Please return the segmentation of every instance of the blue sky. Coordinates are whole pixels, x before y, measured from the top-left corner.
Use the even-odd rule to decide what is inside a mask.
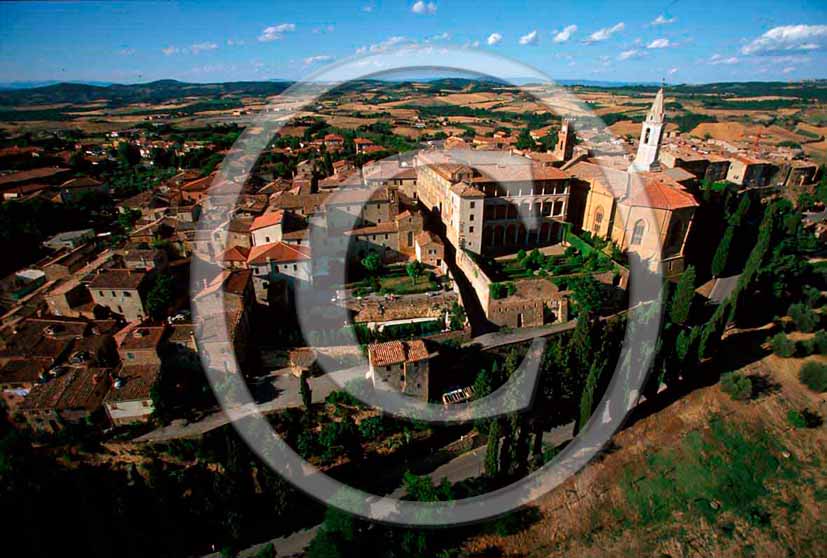
[[[224,2],[28,2],[0,4],[0,81],[61,80],[96,80],[129,83],[168,78],[197,82],[282,78],[301,79],[329,63],[393,48],[425,48],[434,65],[440,65],[440,46],[489,50],[535,67],[555,79],[581,79],[635,81],[706,82],[736,80],[783,80],[827,77],[827,2],[823,0],[670,2],[573,2],[553,1],[489,2],[482,0],[403,0]]]

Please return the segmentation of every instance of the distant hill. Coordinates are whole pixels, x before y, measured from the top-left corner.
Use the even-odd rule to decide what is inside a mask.
[[[78,83],[57,83],[40,87],[0,91],[0,105],[12,106],[24,104],[38,104],[69,103],[80,104],[103,100],[107,100],[110,106],[121,106],[139,102],[159,103],[190,96],[250,95],[255,96],[274,95],[282,92],[292,83],[283,81],[239,82],[231,82],[208,84],[194,84],[171,80],[160,80],[143,84],[112,84],[103,86]]]

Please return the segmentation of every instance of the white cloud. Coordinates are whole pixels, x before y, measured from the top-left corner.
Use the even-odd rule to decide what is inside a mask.
[[[423,15],[426,14],[435,14],[437,10],[437,5],[433,2],[428,2],[427,4],[422,0],[416,1],[411,8],[412,13]]]
[[[740,60],[736,57],[725,57],[721,55],[716,53],[708,60],[708,63],[712,65],[719,65],[721,64],[726,65],[730,65],[737,64]]]
[[[304,65],[307,66],[318,63],[332,60],[332,57],[327,55],[315,55],[317,56],[312,56],[304,59]]]
[[[567,26],[562,30],[555,34],[553,41],[555,43],[563,43],[568,41],[571,37],[578,29],[577,25],[572,24],[572,25]]]
[[[490,34],[486,41],[489,46],[492,46],[498,44],[502,41],[503,36],[499,33],[495,32],[491,34]]]
[[[117,54],[123,56],[130,56],[134,54],[135,54],[136,50],[133,48],[124,48],[117,51]]]
[[[519,45],[537,45],[538,35],[536,30],[534,30],[529,33],[519,38]]]
[[[448,40],[450,39],[450,35],[448,32],[444,32],[430,37],[427,41],[441,41]]]
[[[827,48],[827,25],[791,25],[775,27],[741,48],[742,55],[760,55],[796,51],[805,51],[823,49]]]
[[[321,34],[333,32],[335,30],[335,26],[333,25],[325,25],[323,26],[319,26],[315,27],[312,29],[312,33],[317,34]]]
[[[296,28],[295,24],[291,23],[283,23],[277,25],[266,27],[258,38],[259,42],[269,42],[282,39],[285,32],[293,32]]]
[[[618,60],[622,60],[621,61],[639,57],[642,55],[641,51],[636,49],[629,49],[631,50],[622,51],[618,56]]]
[[[655,20],[653,20],[650,24],[654,26],[671,24],[677,21],[676,17],[667,18],[664,14],[660,14]]]
[[[194,44],[189,47],[189,51],[193,54],[198,54],[202,52],[214,50],[218,48],[218,44],[211,42],[203,42],[201,43]]]
[[[679,68],[675,67],[672,68],[667,71],[668,75],[673,75],[679,71]]]
[[[374,53],[378,53],[386,51],[402,43],[414,43],[403,36],[392,36],[384,41],[361,47],[356,50],[356,54],[363,54],[369,52]]]
[[[796,70],[796,68],[794,67],[785,67],[782,71],[782,73],[787,74],[792,72]]]
[[[367,13],[371,13],[375,9],[375,5],[373,4],[367,4],[362,7],[362,11]]]
[[[649,43],[646,48],[649,49],[656,49],[667,48],[674,45],[668,39],[664,38],[658,38]]]
[[[625,24],[622,22],[620,22],[611,27],[603,28],[598,30],[593,33],[584,41],[586,44],[590,44],[596,42],[604,41],[610,38],[613,34],[622,30],[625,28]]]
[[[180,52],[180,49],[171,45],[167,46],[167,47],[162,49],[163,54],[167,56]]]
[[[229,39],[228,38],[226,42],[227,46],[241,46],[246,44],[247,43],[243,40]]]

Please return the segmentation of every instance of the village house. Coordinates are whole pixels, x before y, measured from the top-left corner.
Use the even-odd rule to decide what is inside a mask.
[[[279,242],[282,240],[284,216],[285,214],[283,210],[278,210],[265,213],[253,220],[249,228],[252,239],[252,246],[259,246],[271,243]]]
[[[416,238],[416,259],[423,264],[433,267],[445,272],[447,268],[444,264],[444,246],[440,238],[428,231],[422,231]]]
[[[90,194],[101,194],[106,193],[108,189],[106,184],[90,177],[77,177],[69,180],[61,184],[58,188],[60,199],[63,203],[70,203],[76,201],[82,196]]]
[[[117,426],[148,421],[154,410],[154,405],[152,397],[153,389],[160,380],[161,369],[159,364],[123,364],[115,374],[112,386],[104,400],[105,410],[111,422]]]
[[[55,235],[43,242],[44,246],[55,251],[63,249],[67,249],[72,250],[81,246],[95,239],[95,232],[93,228],[79,230],[62,232]]]
[[[68,424],[90,423],[101,410],[103,402],[110,388],[110,369],[83,366],[81,367],[61,367],[33,386],[29,394],[18,408],[18,412],[33,431],[54,434]]]
[[[391,341],[368,346],[369,368],[368,376],[373,382],[375,387],[388,387],[401,393],[427,402],[429,398],[429,368],[430,360],[437,354],[429,352],[425,341],[419,339],[408,341]]]
[[[261,303],[269,303],[272,291],[283,292],[287,286],[291,288],[308,286],[313,284],[313,264],[310,246],[295,245],[278,242],[253,247],[248,255],[247,266],[252,272],[253,282],[256,298]]]
[[[123,316],[126,321],[142,320],[148,315],[144,303],[145,292],[148,287],[148,273],[144,271],[124,269],[111,269],[99,272],[89,283],[88,287],[94,302],[99,305],[109,309],[113,313]]]

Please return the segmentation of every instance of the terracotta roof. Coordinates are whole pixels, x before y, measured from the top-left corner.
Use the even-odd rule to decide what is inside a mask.
[[[113,289],[111,288],[124,289],[137,289],[146,277],[145,271],[120,269],[111,269],[102,271],[95,276],[89,284],[90,288]]]
[[[258,265],[265,264],[269,261],[277,263],[311,260],[311,249],[307,246],[295,245],[287,244],[283,242],[277,242],[256,246],[252,248],[248,257],[248,264]]]
[[[129,329],[126,334],[119,339],[119,348],[125,350],[137,350],[154,348],[158,347],[165,332],[165,327],[161,326],[148,326],[137,324],[133,327],[127,326]],[[118,338],[118,333],[115,337]]]
[[[194,298],[198,299],[218,291],[218,289],[223,287],[224,292],[230,294],[239,295],[243,294],[250,279],[251,275],[251,270],[222,270],[206,287],[196,294]]]
[[[349,205],[370,202],[388,202],[388,193],[386,188],[382,187],[375,189],[361,188],[349,188],[335,191],[325,202],[325,205]]]
[[[526,160],[523,157],[522,161],[513,161],[513,164],[481,164],[476,167],[479,175],[471,179],[474,184],[495,182],[499,183],[547,180],[564,180],[570,178],[568,174],[555,167],[531,162],[527,165],[521,162]]]
[[[686,207],[695,207],[699,205],[695,198],[678,183],[674,179],[663,173],[639,173],[643,183],[641,188],[635,188],[634,181],[628,197],[622,201],[623,204],[664,209],[676,209]]]
[[[615,169],[606,166],[584,161],[579,161],[566,169],[570,174],[577,178],[590,183],[593,186],[602,187],[616,198],[623,196],[626,192],[629,179],[629,173]]]
[[[272,226],[277,225],[282,223],[284,216],[284,210],[277,210],[275,211],[267,212],[253,220],[252,224],[250,226],[250,231],[253,231]]]
[[[481,192],[481,191],[465,182],[460,182],[451,186],[452,193],[453,192],[461,197],[485,198],[485,194]]]
[[[443,244],[440,238],[428,231],[422,231],[416,238],[416,242],[421,246],[428,244],[433,243],[441,245]]]
[[[20,407],[22,411],[33,409],[53,409],[57,410],[74,409],[83,409],[89,411],[93,411],[100,407],[110,387],[107,368],[68,368],[64,373],[41,384],[35,385]]]
[[[120,379],[123,383],[120,388],[112,387],[104,400],[110,402],[132,401],[150,399],[151,390],[160,377],[160,364],[131,364],[125,365],[117,372],[116,377]]]
[[[184,183],[181,187],[182,190],[193,192],[206,191],[209,187],[215,177],[216,173],[214,172],[209,175],[201,178]]]
[[[249,217],[235,217],[229,221],[227,228],[228,232],[244,233],[248,233],[253,222],[253,219]]]
[[[226,262],[246,262],[249,255],[250,249],[242,246],[233,246],[226,250],[218,257],[219,261]]]
[[[376,344],[369,346],[369,357],[370,363],[374,366],[384,366],[406,362],[414,362],[423,360],[428,358],[429,354],[427,348],[423,340],[414,340],[412,341],[392,341]]]
[[[373,144],[372,140],[365,138],[358,137],[354,139],[354,144],[359,145],[371,145]]]
[[[60,188],[72,189],[73,188],[92,188],[99,187],[103,185],[103,183],[91,177],[86,176],[84,177],[79,177],[68,180],[60,185]]]
[[[69,169],[57,167],[44,167],[17,172],[0,176],[0,186],[12,185],[21,182],[46,178],[48,178],[61,173],[69,172]]]
[[[283,240],[299,240],[308,238],[310,230],[307,226],[304,228],[286,232],[282,236]]]
[[[51,364],[49,359],[28,358],[11,360],[0,368],[0,384],[9,384],[32,383],[36,382],[41,375],[48,369]]]
[[[397,223],[388,221],[390,222],[381,223],[376,225],[362,227],[344,231],[344,235],[349,236],[359,236],[375,234],[383,234],[394,233],[398,231],[398,227]]]
[[[344,139],[341,135],[330,133],[331,134],[326,134],[324,137],[324,141],[344,141]]]

